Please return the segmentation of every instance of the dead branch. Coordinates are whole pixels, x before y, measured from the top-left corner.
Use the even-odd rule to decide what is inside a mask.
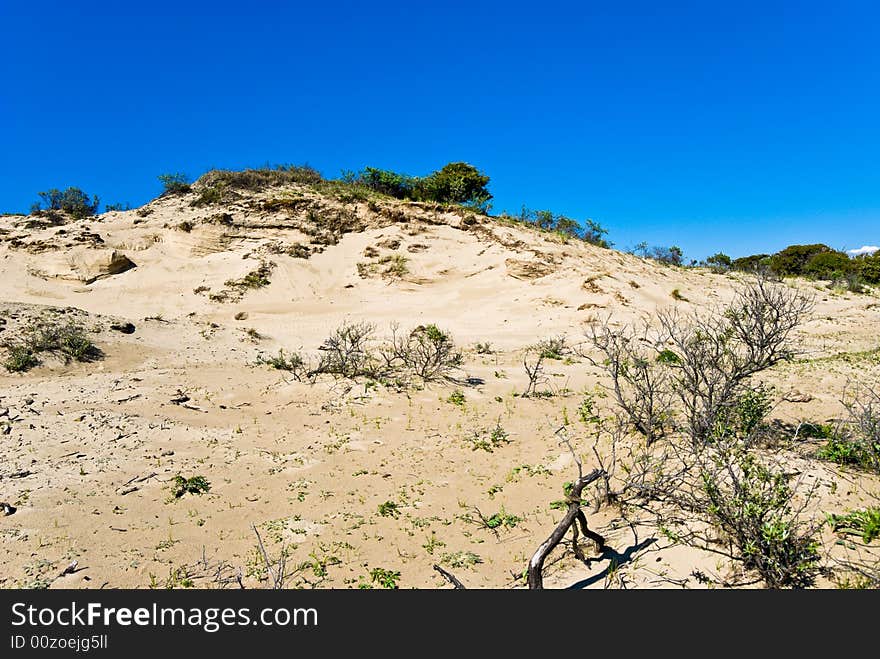
[[[529,561],[527,580],[530,589],[543,589],[543,577],[542,572],[544,563],[547,557],[563,538],[570,527],[577,521],[579,522],[583,533],[595,541],[599,550],[604,549],[604,538],[588,529],[586,518],[581,509],[581,495],[584,488],[604,475],[604,471],[596,469],[586,475],[579,477],[573,485],[568,498],[568,508],[565,515],[545,542],[540,545]]]
[[[439,573],[444,579],[454,586],[455,589],[466,589],[465,585],[452,574],[435,563],[432,568]]]

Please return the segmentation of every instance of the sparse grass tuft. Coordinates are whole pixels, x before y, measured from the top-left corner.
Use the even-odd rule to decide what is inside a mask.
[[[468,551],[458,551],[443,555],[441,559],[441,563],[445,564],[452,568],[470,568],[475,565],[483,562],[482,558],[476,553]]]
[[[21,341],[4,343],[9,355],[3,365],[11,372],[23,372],[39,364],[38,353],[47,352],[60,354],[67,363],[71,360],[83,362],[90,361],[100,356],[100,352],[88,337],[85,328],[73,322],[62,324],[53,322],[41,321],[24,328]]]

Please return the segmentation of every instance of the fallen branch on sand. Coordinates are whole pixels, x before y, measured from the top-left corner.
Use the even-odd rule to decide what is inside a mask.
[[[562,442],[566,444],[571,452],[577,465],[579,477],[572,485],[571,489],[566,493],[568,507],[565,515],[555,528],[547,540],[538,547],[529,562],[527,570],[527,580],[529,589],[543,589],[543,566],[546,558],[564,537],[570,527],[573,531],[573,537],[572,541],[574,552],[581,559],[582,554],[578,545],[578,524],[583,535],[593,540],[596,545],[597,551],[603,551],[606,542],[602,536],[588,528],[586,516],[581,508],[582,503],[581,496],[583,488],[606,475],[603,469],[596,469],[585,476],[582,471],[582,462],[573,449],[566,435],[564,426],[556,434],[561,434]]]

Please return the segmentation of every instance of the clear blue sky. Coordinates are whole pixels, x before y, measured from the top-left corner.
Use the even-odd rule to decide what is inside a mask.
[[[842,249],[880,243],[880,5],[876,2],[458,2],[164,2],[56,2],[0,0],[4,53],[0,71],[0,211],[27,211],[41,189],[76,185],[110,203],[140,205],[161,192],[156,175],[180,170],[196,177],[210,167],[239,168],[267,163],[309,163],[328,176],[369,165],[420,175],[461,159],[490,174],[495,211],[542,208],[602,223],[619,249],[639,243],[682,246],[687,258],[702,258],[720,249],[733,256],[779,249],[791,243],[824,242]]]

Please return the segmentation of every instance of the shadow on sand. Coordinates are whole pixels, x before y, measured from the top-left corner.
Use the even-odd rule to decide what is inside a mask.
[[[625,549],[622,553],[606,546],[603,552],[600,556],[587,560],[588,565],[595,562],[608,560],[608,564],[604,570],[599,573],[577,582],[568,587],[567,589],[582,589],[594,584],[605,579],[612,567],[618,567],[631,561],[638,552],[657,542],[657,538],[652,537],[637,543]]]

